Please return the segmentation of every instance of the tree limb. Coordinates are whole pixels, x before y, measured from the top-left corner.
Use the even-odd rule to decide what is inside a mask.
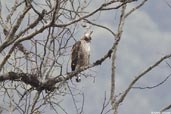
[[[144,76],[146,75],[144,74],[146,74],[156,67],[162,62],[167,59],[171,57],[171,54],[169,54],[161,58],[156,62],[152,65],[150,66],[145,70],[137,76],[135,76],[135,79],[130,83],[128,87],[117,102],[118,104],[122,103],[126,96],[130,91],[133,86],[138,80]]]

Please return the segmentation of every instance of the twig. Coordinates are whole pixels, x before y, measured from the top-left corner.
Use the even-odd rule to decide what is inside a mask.
[[[163,108],[160,112],[160,114],[162,114],[162,112],[163,112],[170,109],[171,108],[171,104]]]
[[[42,91],[38,91],[35,96],[33,102],[31,110],[31,113],[29,114],[33,114],[33,113],[35,110],[35,106],[40,96],[41,92]]]
[[[167,59],[171,57],[171,54],[167,55],[161,58],[156,62],[152,65],[150,66],[145,70],[137,76],[135,76],[135,79],[130,83],[128,87],[117,102],[118,104],[122,103],[126,96],[130,91],[133,86],[138,80],[144,76],[146,75],[144,74],[146,74],[156,67],[162,62]]]
[[[169,8],[171,8],[171,4],[166,0],[164,0],[166,4],[167,4]]]
[[[77,114],[80,114],[77,112],[79,112],[76,102],[76,101],[73,94],[71,89],[68,84],[67,82],[67,84],[68,88],[71,94],[74,105],[76,110]]]
[[[128,12],[125,16],[125,19],[127,17],[132,13],[138,9],[145,4],[148,0],[144,0],[144,1],[134,8]]]
[[[170,78],[171,74],[168,76],[161,82],[156,85],[147,87],[132,87],[132,89],[152,89],[157,87],[163,84]]]
[[[107,27],[104,26],[99,24],[94,23],[86,19],[85,19],[87,23],[91,24],[98,27],[105,29],[108,31],[115,37],[117,36],[112,30]]]

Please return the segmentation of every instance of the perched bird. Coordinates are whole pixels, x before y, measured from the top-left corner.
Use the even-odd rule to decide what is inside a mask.
[[[79,69],[80,68],[88,65],[90,60],[90,47],[91,35],[93,31],[89,32],[88,32],[85,34],[84,35],[81,39],[74,44],[71,51],[71,70],[74,71]],[[78,82],[82,81],[81,80],[80,76],[77,75],[76,80]]]

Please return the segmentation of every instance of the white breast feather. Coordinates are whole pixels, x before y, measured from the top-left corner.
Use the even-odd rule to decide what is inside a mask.
[[[90,43],[86,43],[88,42],[84,43],[84,47],[86,51],[86,52],[90,53]]]

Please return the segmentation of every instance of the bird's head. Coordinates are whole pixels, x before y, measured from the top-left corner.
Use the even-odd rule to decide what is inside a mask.
[[[88,42],[92,41],[91,40],[91,34],[94,32],[92,31],[85,33],[84,37],[82,39]]]

